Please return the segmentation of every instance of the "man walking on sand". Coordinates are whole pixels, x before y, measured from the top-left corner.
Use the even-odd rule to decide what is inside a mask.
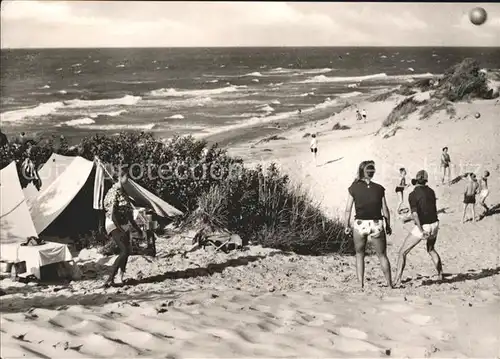
[[[411,211],[415,226],[405,239],[399,252],[396,276],[395,286],[400,286],[402,276],[406,262],[406,258],[410,251],[422,240],[426,240],[427,252],[429,253],[438,273],[438,277],[441,281],[443,277],[442,270],[442,263],[439,255],[435,249],[435,245],[439,228],[439,224],[437,212],[435,192],[431,188],[427,186],[428,178],[428,173],[424,170],[417,172],[416,179],[412,179],[412,183],[417,187],[409,194],[409,202]]]
[[[366,123],[367,119],[367,113],[365,109],[363,109],[361,113],[365,123]]]
[[[465,188],[464,193],[464,201],[463,199],[464,206],[462,223],[466,223],[466,212],[468,207],[471,207],[472,218],[470,219],[475,222],[476,222],[475,210],[476,196],[479,192],[479,185],[475,174],[471,173],[468,177],[468,182]]]

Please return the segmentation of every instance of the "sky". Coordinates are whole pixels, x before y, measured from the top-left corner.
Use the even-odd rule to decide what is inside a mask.
[[[216,2],[92,1],[42,1],[17,0],[1,2],[1,48],[149,47],[274,46],[500,46],[500,3],[378,3],[346,2]],[[480,26],[473,25],[468,19],[469,10],[477,6],[483,7],[488,12],[488,21]]]

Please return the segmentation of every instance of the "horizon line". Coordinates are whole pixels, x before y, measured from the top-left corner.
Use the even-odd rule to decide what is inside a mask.
[[[233,45],[211,46],[128,46],[105,46],[101,47],[97,46],[67,47],[0,47],[0,50],[57,50],[66,49],[64,50],[73,49],[190,49],[211,48],[215,49],[224,48],[500,48],[500,44],[495,46],[454,45],[413,45],[415,46],[407,45],[344,45],[338,46],[306,45],[302,46],[298,45],[271,46],[267,45],[247,45],[243,46]]]

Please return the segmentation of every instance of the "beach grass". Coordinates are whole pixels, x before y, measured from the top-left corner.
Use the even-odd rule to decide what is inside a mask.
[[[411,114],[417,111],[418,107],[425,102],[416,100],[413,96],[406,98],[402,101],[394,108],[383,122],[382,125],[384,127],[388,127],[394,124],[402,121],[406,119]]]

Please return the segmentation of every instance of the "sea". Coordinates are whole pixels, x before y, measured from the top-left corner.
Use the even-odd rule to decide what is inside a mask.
[[[500,71],[500,48],[357,47],[241,48],[139,48],[51,49],[1,49],[1,128],[4,133],[14,135],[22,131],[35,136],[64,135],[74,144],[84,136],[98,133],[111,135],[124,131],[146,131],[163,138],[187,134],[229,144],[271,131],[275,128],[328,118],[346,104],[416,79],[441,74],[448,68],[467,57],[477,58],[483,68],[493,71]]]

